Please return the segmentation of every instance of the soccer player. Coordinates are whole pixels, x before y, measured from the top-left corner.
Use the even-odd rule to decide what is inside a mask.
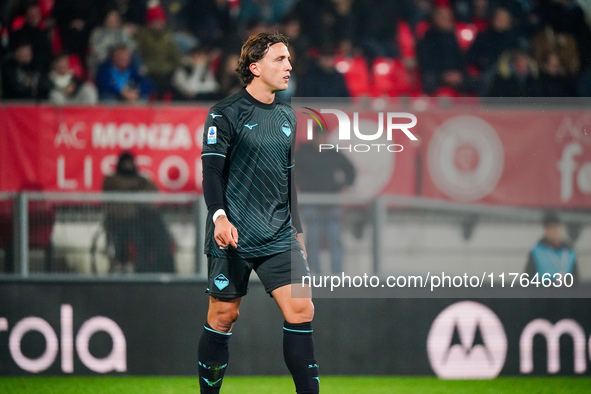
[[[280,34],[261,33],[252,36],[244,43],[236,71],[245,88],[214,105],[209,112],[205,128],[202,154],[203,170],[203,191],[208,210],[205,249],[208,259],[208,277],[209,311],[199,345],[199,369],[201,393],[219,393],[229,356],[228,345],[233,325],[237,319],[241,300],[248,290],[248,282],[252,269],[256,271],[267,292],[274,298],[285,318],[283,329],[283,349],[285,362],[293,377],[297,393],[319,393],[318,367],[314,353],[311,322],[314,312],[310,289],[306,287],[304,296],[292,298],[292,287],[302,290],[302,277],[309,274],[300,220],[298,215],[293,170],[292,149],[295,143],[296,117],[292,107],[275,98],[275,93],[288,88],[291,66],[286,37]]]

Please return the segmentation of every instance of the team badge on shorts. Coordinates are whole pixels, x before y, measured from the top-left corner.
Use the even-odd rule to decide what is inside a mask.
[[[217,141],[217,128],[214,126],[210,126],[207,133],[207,144],[215,144]]]
[[[221,291],[229,285],[229,281],[226,277],[225,275],[220,273],[214,280],[214,283],[217,288]]]
[[[282,132],[287,136],[289,137],[291,134],[291,129],[288,123],[286,121],[281,127]]]

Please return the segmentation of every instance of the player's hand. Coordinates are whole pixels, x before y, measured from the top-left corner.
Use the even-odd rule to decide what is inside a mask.
[[[238,238],[238,234],[237,230],[229,221],[226,216],[223,215],[218,217],[215,223],[214,237],[217,243],[220,247],[224,248],[228,246],[237,247]]]

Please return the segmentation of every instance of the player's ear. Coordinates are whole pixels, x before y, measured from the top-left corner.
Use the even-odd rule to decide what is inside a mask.
[[[260,76],[260,72],[259,68],[258,63],[251,63],[249,66],[249,68],[251,72],[255,77],[259,77]]]

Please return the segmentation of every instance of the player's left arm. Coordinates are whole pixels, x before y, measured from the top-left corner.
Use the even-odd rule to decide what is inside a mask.
[[[293,163],[288,173],[289,181],[289,192],[288,194],[290,210],[292,224],[296,230],[296,236],[303,250],[306,257],[307,257],[303,234],[303,230],[298,207],[297,188],[295,178],[295,173]]]
[[[293,166],[289,171],[289,183],[290,187],[289,194],[289,202],[292,224],[296,230],[297,235],[296,236],[303,250],[305,255],[307,256],[303,235],[303,230],[299,213],[298,204],[296,183],[295,180],[295,172]]]
[[[288,195],[291,218],[292,224],[296,230],[296,236],[303,250],[305,257],[307,257],[307,252],[305,246],[303,234],[303,229],[299,213],[297,193],[297,187],[295,177],[295,158],[293,154],[295,151],[295,132],[297,129],[297,119],[294,111],[290,108],[291,112],[292,128],[294,131],[292,134],[291,149],[288,158],[289,167],[288,172],[288,186],[289,190]]]

